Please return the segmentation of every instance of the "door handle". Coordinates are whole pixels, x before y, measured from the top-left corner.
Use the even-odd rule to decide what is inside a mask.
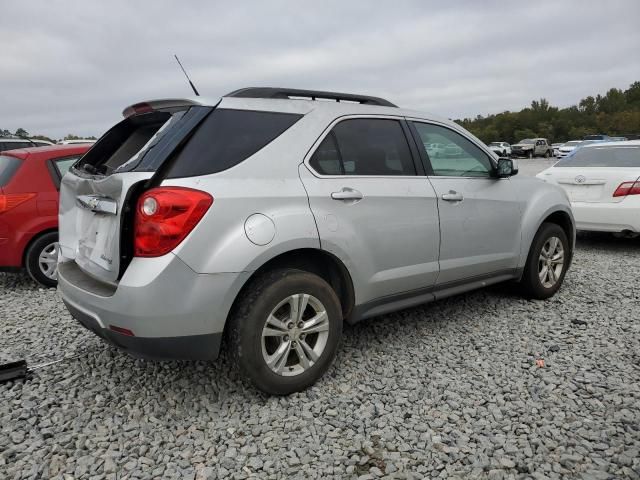
[[[457,201],[462,201],[464,198],[462,194],[451,190],[449,192],[442,195],[441,198],[446,201],[456,202]]]
[[[363,194],[360,191],[345,187],[340,191],[331,193],[331,198],[335,200],[360,200],[363,198]]]

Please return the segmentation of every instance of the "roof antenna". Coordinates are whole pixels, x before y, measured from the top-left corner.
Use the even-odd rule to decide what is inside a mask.
[[[189,83],[196,96],[200,96],[200,95],[187,73],[176,54],[174,54],[174,56],[183,72]]]

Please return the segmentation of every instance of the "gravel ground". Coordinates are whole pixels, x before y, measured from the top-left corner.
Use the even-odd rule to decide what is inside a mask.
[[[33,364],[77,352],[83,356],[33,374],[33,379],[0,385],[0,478],[210,478],[283,477],[494,478],[640,478],[640,324],[637,319],[640,294],[640,241],[618,240],[598,234],[580,237],[574,263],[559,294],[549,301],[525,301],[499,286],[393,314],[347,328],[336,364],[313,389],[284,398],[266,398],[229,373],[225,363],[148,362],[131,358],[95,338],[71,320],[54,291],[38,289],[24,276],[0,274],[0,351],[4,360],[25,357]],[[543,358],[545,367],[535,366]]]
[[[53,290],[39,289],[24,275],[0,274],[0,360],[26,358],[31,365],[76,353],[81,357],[35,372],[30,380],[0,385],[0,479],[45,478],[321,478],[584,478],[601,479],[640,478],[640,242],[593,234],[580,236],[574,262],[558,295],[547,302],[521,300],[502,285],[374,319],[348,328],[335,365],[314,388],[285,398],[269,398],[248,387],[229,371],[224,359],[216,363],[150,362],[134,359],[101,342],[71,319]],[[529,163],[521,173],[545,167]]]

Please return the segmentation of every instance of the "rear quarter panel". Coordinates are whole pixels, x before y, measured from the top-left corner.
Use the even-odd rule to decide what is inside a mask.
[[[3,251],[0,255],[0,266],[21,267],[23,263],[25,251],[29,244],[35,237],[44,232],[57,230],[58,226],[57,208],[58,204],[58,193],[46,165],[45,160],[34,155],[27,155],[22,164],[8,184],[2,189],[5,194],[35,193],[35,197],[21,204],[0,216],[0,247]]]
[[[318,232],[309,204],[307,194],[298,175],[298,167],[309,147],[323,130],[310,114],[301,119],[278,138],[246,160],[225,171],[210,175],[164,180],[163,184],[189,187],[209,192],[215,199],[205,216],[190,234],[173,252],[196,272],[208,274],[213,273],[254,271],[272,258],[282,253],[300,248],[320,248]],[[273,237],[268,243],[260,245],[249,239],[245,227],[248,217],[258,213],[268,218],[265,229],[272,229]]]

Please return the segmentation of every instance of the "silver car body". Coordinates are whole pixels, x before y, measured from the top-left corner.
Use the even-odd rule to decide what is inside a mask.
[[[573,219],[568,198],[562,189],[534,178],[496,178],[423,176],[327,176],[318,174],[309,164],[310,157],[333,125],[350,118],[376,118],[409,119],[443,126],[462,135],[496,161],[487,145],[453,122],[427,114],[392,107],[321,101],[224,97],[210,102],[200,99],[146,102],[159,109],[167,105],[207,105],[230,109],[297,113],[304,116],[276,139],[238,165],[215,174],[163,180],[162,185],[189,187],[208,192],[215,198],[212,206],[190,234],[171,253],[155,258],[133,258],[124,272],[119,272],[122,215],[131,186],[152,176],[153,172],[117,172],[105,178],[84,178],[73,169],[61,180],[60,207],[59,292],[73,315],[94,332],[121,347],[144,356],[167,358],[215,358],[233,301],[252,275],[266,263],[289,252],[323,251],[342,265],[353,285],[353,306],[346,321],[354,321],[521,276],[534,234],[548,217],[561,214],[571,226],[569,236],[573,246]],[[132,336],[118,334],[123,328],[131,332]],[[460,200],[443,200],[455,194]]]

